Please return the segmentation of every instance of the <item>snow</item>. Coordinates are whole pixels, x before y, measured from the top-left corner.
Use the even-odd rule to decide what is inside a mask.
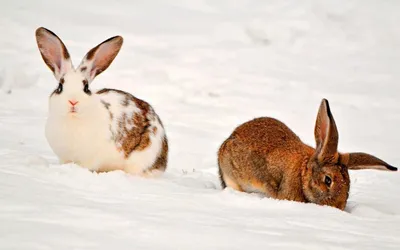
[[[321,206],[269,199],[228,189],[221,191],[218,181],[216,155],[219,146],[237,125],[258,116],[273,116],[285,122],[307,143],[314,146],[313,129],[318,106],[322,98],[328,99],[339,130],[341,151],[364,151],[373,154],[398,167],[400,163],[397,143],[400,139],[397,129],[400,122],[400,72],[398,68],[400,34],[398,30],[400,2],[371,0],[332,0],[326,1],[252,0],[130,1],[78,0],[62,1],[2,1],[0,11],[0,154],[0,249],[250,249],[254,248],[301,249],[400,249],[400,173],[369,170],[351,172],[351,191],[346,211]],[[162,178],[148,179],[128,175],[119,171],[103,174],[96,174],[72,164],[59,165],[44,136],[44,128],[47,112],[47,98],[57,84],[41,58],[35,42],[34,32],[40,25],[50,29],[63,39],[76,66],[88,50],[111,36],[121,35],[125,38],[122,50],[108,70],[95,79],[92,88],[119,88],[149,102],[160,116],[165,126],[170,145],[168,170]]]

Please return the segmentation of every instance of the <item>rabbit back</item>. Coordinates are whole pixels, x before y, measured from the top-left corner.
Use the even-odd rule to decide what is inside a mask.
[[[157,170],[162,171],[166,170],[168,147],[168,142],[163,125],[159,117],[155,112],[151,105],[146,102],[120,90],[110,89],[104,89],[97,92],[98,95],[101,96],[101,102],[108,111],[110,120],[110,125],[109,129],[111,138],[113,140],[118,152],[122,154],[124,159],[127,161],[126,168],[126,172],[137,172]]]
[[[223,187],[229,186],[240,191],[251,192],[259,192],[269,197],[276,198],[283,195],[290,196],[294,200],[302,200],[303,196],[301,192],[301,168],[297,164],[301,164],[303,157],[312,153],[313,149],[303,144],[297,135],[292,132],[285,124],[273,118],[263,117],[249,121],[236,128],[230,137],[221,145],[218,156],[221,183]],[[286,191],[285,185],[291,186],[290,191]]]

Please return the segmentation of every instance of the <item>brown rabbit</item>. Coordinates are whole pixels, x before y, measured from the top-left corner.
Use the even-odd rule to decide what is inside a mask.
[[[347,201],[350,184],[348,169],[372,169],[398,171],[397,169],[380,159],[365,153],[341,153],[337,152],[338,142],[338,131],[327,100],[323,98],[318,113],[315,128],[316,149],[304,144],[295,133],[290,130],[284,123],[272,118],[256,118],[237,127],[230,137],[220,147],[218,157],[220,179],[223,188],[229,187],[244,192],[258,192],[272,198],[315,203],[321,205],[328,205],[344,210]]]

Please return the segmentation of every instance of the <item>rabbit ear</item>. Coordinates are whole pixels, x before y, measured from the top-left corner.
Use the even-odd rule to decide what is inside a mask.
[[[341,163],[346,166],[347,166],[347,168],[352,170],[369,169],[383,170],[390,171],[397,171],[397,168],[392,166],[380,159],[374,156],[364,153],[347,153],[345,154],[341,154]]]
[[[36,38],[38,47],[42,57],[44,61],[54,74],[57,80],[60,80],[61,76],[63,75],[72,68],[72,63],[70,59],[70,56],[67,49],[64,44],[58,36],[51,31],[45,28],[41,27],[36,30]]]
[[[331,158],[335,156],[337,152],[338,142],[338,131],[327,100],[323,99],[320,106],[318,113],[314,131],[316,143],[316,151],[318,156],[318,160],[322,162],[327,158]]]
[[[108,68],[119,52],[123,43],[123,38],[120,36],[114,36],[101,43],[89,51],[85,56],[82,62],[78,68],[82,73],[86,74],[89,81],[91,81],[98,75]]]

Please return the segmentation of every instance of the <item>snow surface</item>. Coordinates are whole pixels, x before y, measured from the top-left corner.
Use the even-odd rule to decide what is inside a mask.
[[[0,201],[0,249],[304,249],[400,249],[400,176],[398,172],[366,171],[351,171],[351,193],[345,212],[329,207],[275,200],[228,190],[221,191],[217,176],[216,153],[219,146],[237,125],[258,116],[273,116],[285,122],[307,143],[314,145],[313,128],[318,107],[322,98],[328,98],[339,129],[341,151],[364,151],[374,154],[396,166],[400,166],[398,150],[400,115],[399,83],[400,35],[400,1],[358,0],[301,1],[275,0],[174,0],[132,1],[128,0],[12,1],[2,0],[0,10]],[[59,165],[44,136],[44,129],[49,95],[56,86],[56,82],[42,60],[35,43],[34,32],[39,25],[51,29],[64,40],[76,66],[88,50],[109,37],[120,34],[125,38],[124,46],[111,67],[94,81],[93,86],[119,88],[151,103],[164,123],[170,143],[169,167],[165,175],[158,179],[145,179],[118,172],[96,174],[72,164]]]

